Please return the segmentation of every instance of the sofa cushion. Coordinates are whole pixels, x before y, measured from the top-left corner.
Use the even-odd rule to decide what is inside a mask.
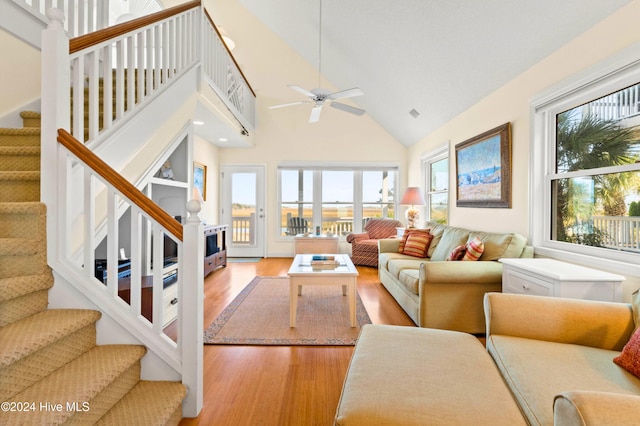
[[[468,241],[470,231],[466,229],[449,226],[447,226],[444,230],[435,250],[431,256],[431,260],[436,261],[445,261],[456,246],[465,245]]]
[[[436,248],[440,241],[445,229],[449,226],[435,222],[426,222],[424,228],[428,230],[433,236],[427,255],[430,259],[432,257],[433,253],[436,249]]]
[[[487,340],[487,348],[522,409],[530,424],[553,424],[553,412],[552,405],[555,396],[563,392],[574,390],[593,390],[640,395],[640,380],[611,362],[620,352],[573,344],[560,343],[492,334]]]
[[[631,303],[633,315],[635,326],[636,329],[640,328],[640,288],[632,293],[631,299]]]
[[[419,283],[419,269],[404,269],[399,273],[398,280],[401,285],[407,289],[407,290],[413,294],[418,295],[419,289],[418,291]]]
[[[477,261],[483,253],[484,249],[484,243],[476,236],[474,239],[466,244],[466,248],[464,256],[462,259],[464,261]]]
[[[403,254],[421,258],[427,257],[427,253],[430,243],[433,238],[428,230],[413,230],[405,232],[406,238],[404,241],[402,252]]]
[[[501,258],[520,258],[528,240],[523,236],[515,233],[494,233],[474,231],[470,231],[467,243],[478,237],[484,244],[484,250],[479,260],[486,261],[497,260]]]
[[[612,361],[618,365],[628,371],[635,376],[640,378],[640,329],[636,329],[636,330],[629,341],[624,347],[622,353]]]
[[[414,270],[418,275],[420,267],[420,264],[426,260],[418,259],[414,257],[406,256],[405,258],[395,259],[389,261],[387,265],[387,269],[394,278],[399,279],[400,273],[404,270]]]

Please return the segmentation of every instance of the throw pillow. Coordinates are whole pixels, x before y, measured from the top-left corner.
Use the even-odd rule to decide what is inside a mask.
[[[408,236],[406,241],[404,245],[402,253],[406,255],[423,258],[427,257],[427,252],[433,236],[428,232],[411,232]]]
[[[429,229],[405,229],[404,233],[401,239],[398,247],[398,251],[399,253],[403,253],[404,249],[404,247],[409,236],[413,233],[425,233],[431,235]]]
[[[640,330],[636,330],[629,341],[624,347],[622,353],[613,360],[616,364],[628,371],[640,379]]]
[[[484,243],[477,237],[473,238],[475,239],[466,244],[466,251],[462,260],[465,261],[477,261],[483,253],[484,249]]]
[[[466,253],[467,249],[466,245],[461,245],[454,248],[446,260],[449,261],[458,261],[462,260]]]

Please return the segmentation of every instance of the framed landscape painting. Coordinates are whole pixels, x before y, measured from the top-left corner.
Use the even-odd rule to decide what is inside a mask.
[[[455,145],[456,157],[456,206],[464,207],[511,208],[511,132],[510,123],[506,123],[468,140]]]
[[[206,175],[207,169],[206,165],[201,164],[194,161],[193,168],[193,177],[194,187],[198,189],[202,197],[203,201],[206,201]]]

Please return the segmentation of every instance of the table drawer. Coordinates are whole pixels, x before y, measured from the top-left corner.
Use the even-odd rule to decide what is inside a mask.
[[[177,317],[178,300],[177,295],[177,283],[168,286],[164,289],[163,296],[163,327],[167,326],[170,323]]]
[[[549,283],[526,274],[511,270],[505,270],[505,279],[503,283],[503,292],[508,293],[526,294],[544,296],[554,296],[553,285]]]

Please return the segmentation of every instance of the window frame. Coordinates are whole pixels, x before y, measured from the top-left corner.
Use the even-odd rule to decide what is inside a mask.
[[[617,271],[633,275],[640,275],[640,254],[632,253],[551,240],[552,214],[552,181],[558,179],[597,174],[616,173],[638,169],[638,165],[614,166],[575,172],[557,173],[555,167],[556,115],[572,108],[589,102],[616,91],[640,82],[640,54],[636,45],[566,80],[535,97],[530,104],[531,128],[529,196],[530,228],[530,243],[534,246],[536,254],[576,263],[586,264],[610,270],[613,263]]]
[[[322,226],[322,171],[349,171],[354,173],[353,188],[353,207],[354,211],[353,218],[354,222],[353,227],[353,233],[363,232],[362,225],[362,205],[371,203],[363,199],[363,171],[382,171],[386,170],[395,173],[393,189],[394,197],[394,211],[397,217],[398,211],[398,202],[396,195],[399,187],[400,167],[398,163],[368,163],[364,165],[360,163],[356,164],[349,163],[327,164],[297,162],[277,165],[277,215],[276,240],[281,241],[292,241],[293,236],[281,236],[282,210],[282,170],[305,170],[312,171],[313,189],[312,214],[312,221],[309,225],[311,230],[315,230],[316,226]],[[344,235],[339,238],[344,239]]]
[[[451,172],[451,167],[449,143],[448,141],[444,145],[437,149],[421,156],[421,162],[422,182],[424,182],[424,194],[426,203],[425,208],[425,220],[429,222],[430,218],[431,207],[430,205],[431,199],[430,195],[445,193],[447,194],[447,208],[446,217],[447,225],[449,222],[450,206]],[[431,165],[446,158],[448,161],[448,184],[446,190],[436,191],[430,191],[431,185]]]

